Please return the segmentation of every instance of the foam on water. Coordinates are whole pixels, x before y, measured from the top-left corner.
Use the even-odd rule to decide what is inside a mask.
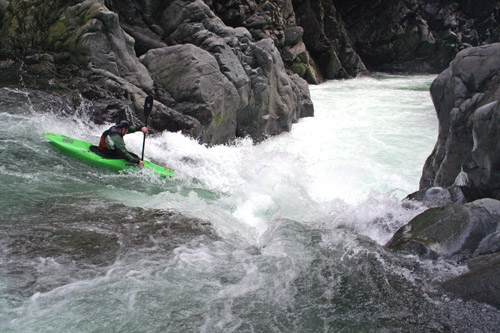
[[[234,144],[208,147],[177,132],[147,137],[145,158],[176,170],[174,179],[160,179],[146,172],[122,174],[99,169],[60,154],[43,140],[42,131],[50,131],[97,143],[101,133],[111,125],[93,126],[85,118],[87,105],[82,105],[73,119],[33,110],[30,102],[24,113],[0,110],[0,153],[4,162],[0,167],[1,207],[9,220],[1,224],[8,237],[0,238],[0,265],[9,269],[0,272],[0,331],[172,331],[368,331],[373,330],[416,331],[470,331],[471,327],[490,329],[500,323],[497,311],[487,306],[467,303],[442,295],[434,283],[465,271],[463,267],[444,262],[432,262],[383,250],[382,246],[400,226],[422,211],[423,207],[404,208],[400,200],[417,189],[422,167],[436,142],[437,122],[428,91],[433,76],[364,78],[332,82],[310,87],[316,114],[293,125],[293,130],[255,145],[248,139],[237,140]],[[117,241],[117,256],[110,262],[93,262],[94,244],[84,247],[86,235]],[[180,219],[177,225],[159,212],[174,212],[208,222],[215,236],[196,223]],[[128,149],[140,155],[143,139],[142,132],[125,136]],[[26,98],[22,92],[8,92]],[[63,239],[55,243],[58,232]]]
[[[206,147],[178,133],[168,133],[147,139],[146,155],[155,161],[178,170],[178,178],[184,184],[213,192],[220,196],[208,204],[212,213],[224,218],[225,224],[241,224],[253,233],[249,238],[256,240],[267,228],[267,222],[277,218],[287,218],[307,223],[352,209],[358,211],[362,207],[367,220],[373,219],[373,215],[383,215],[395,211],[396,201],[417,190],[423,164],[432,150],[437,134],[437,122],[428,91],[423,90],[421,86],[429,86],[432,76],[411,77],[394,77],[389,80],[370,78],[329,82],[311,89],[316,111],[315,117],[301,119],[291,132],[282,134],[254,146],[249,139],[240,140],[229,146]],[[195,195],[187,201],[175,199],[175,193],[147,199],[147,206],[174,209],[199,217],[206,216],[207,204],[205,198]],[[127,135],[128,146],[137,153],[142,147],[142,134]],[[370,235],[379,241],[386,240],[393,227],[384,235]],[[407,216],[398,222],[402,223],[411,216]]]
[[[310,88],[315,107],[315,117],[301,119],[290,132],[269,139],[255,146],[250,139],[241,139],[230,145],[207,147],[179,133],[165,133],[147,138],[145,157],[158,164],[167,166],[177,171],[175,179],[163,181],[146,174],[142,175],[156,187],[150,191],[127,189],[118,190],[113,179],[124,175],[104,174],[110,184],[97,190],[103,195],[111,199],[125,202],[130,205],[178,211],[189,216],[211,220],[222,234],[242,233],[243,237],[254,244],[266,230],[269,222],[280,217],[307,223],[335,215],[344,215],[345,211],[363,211],[364,217],[355,221],[373,220],[373,216],[392,214],[397,205],[393,198],[400,199],[417,189],[423,163],[432,150],[437,133],[437,122],[428,91],[420,88],[430,84],[432,77],[393,77],[389,79],[363,78],[344,81],[334,81]],[[112,124],[92,125],[85,119],[87,105],[83,105],[71,121],[51,114],[37,114],[35,118],[31,109],[24,115],[3,114],[6,121],[31,142],[33,131],[38,132],[37,138],[43,142],[42,131],[50,131],[97,143],[101,133]],[[125,137],[128,149],[141,154],[143,133],[134,133]],[[368,233],[378,241],[385,241],[394,228]],[[54,154],[65,165],[67,160]],[[33,143],[28,143],[35,149],[41,149]],[[10,126],[3,131],[14,132]],[[403,223],[407,216],[394,224]]]

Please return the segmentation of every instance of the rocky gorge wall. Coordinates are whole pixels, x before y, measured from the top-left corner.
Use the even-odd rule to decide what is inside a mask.
[[[353,77],[375,71],[434,73],[441,72],[461,49],[499,40],[499,1],[480,1],[480,7],[471,1],[447,1],[437,4],[427,0],[354,1],[322,0],[168,0],[104,0],[41,1],[0,0],[0,78],[4,85],[17,85],[22,74],[26,86],[32,87],[46,101],[51,95],[54,104],[76,106],[84,104],[92,106],[91,119],[96,122],[113,121],[126,116],[142,120],[142,102],[146,94],[153,94],[157,101],[151,126],[158,131],[179,131],[210,144],[226,143],[237,137],[250,136],[256,141],[288,130],[299,117],[314,115],[314,111],[306,82],[317,83],[330,79]]]
[[[286,72],[280,54],[270,38],[255,41],[247,29],[227,27],[203,1],[127,1],[121,2],[89,0],[83,1],[12,1],[2,9],[2,29],[0,33],[3,84],[19,85],[17,78],[23,76],[25,85],[41,94],[51,94],[53,104],[78,106],[84,102],[92,105],[91,119],[97,122],[112,121],[124,118],[135,121],[141,120],[143,100],[147,94],[153,94],[156,100],[151,126],[157,130],[181,131],[208,144],[227,143],[237,137],[251,136],[256,141],[288,130],[300,117],[313,115],[313,108],[306,82],[296,74]]]

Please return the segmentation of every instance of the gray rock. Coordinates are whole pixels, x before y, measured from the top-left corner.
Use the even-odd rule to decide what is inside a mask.
[[[244,28],[233,28],[226,26],[202,1],[196,0],[192,1],[176,0],[166,7],[162,14],[163,28],[170,44],[184,44],[184,47],[176,46],[175,52],[169,52],[162,64],[155,64],[160,51],[152,50],[148,52],[143,61],[176,102],[175,108],[198,119],[207,128],[201,140],[212,145],[227,142],[236,137],[249,136],[256,140],[290,130],[292,124],[298,117],[311,114],[312,105],[307,85],[298,83],[301,79],[292,79],[286,72],[280,53],[271,39],[264,39],[253,43],[251,34]],[[195,56],[190,59],[189,52]],[[186,50],[186,44],[192,45]],[[182,51],[184,55],[175,55]]]
[[[483,199],[466,204],[453,204],[442,207],[432,208],[417,216],[406,225],[398,230],[386,246],[391,249],[411,252],[429,258],[443,257],[448,259],[461,260],[467,259],[490,253],[500,251],[500,201],[489,199]]]
[[[478,3],[470,1],[454,1],[438,2],[426,0],[409,1],[403,0],[393,0],[381,2],[375,1],[350,1],[332,0],[333,4],[340,13],[351,37],[351,43],[366,65],[371,70],[397,72],[429,72],[438,73],[446,69],[457,53],[465,48],[499,41],[498,36],[499,16],[498,3],[485,0]]]
[[[448,69],[439,75],[431,86],[431,93],[439,121],[439,136],[435,147],[425,164],[420,184],[421,189],[438,186],[445,188],[455,185],[464,187],[472,200],[485,197],[499,198],[500,180],[500,158],[497,141],[500,137],[500,133],[497,127],[500,95],[500,43],[467,49],[459,53]]]
[[[112,121],[125,117],[133,121],[142,121],[142,102],[146,94],[155,94],[158,116],[151,118],[150,126],[157,130],[180,130],[210,144],[228,143],[235,138],[248,135],[257,140],[289,130],[298,117],[314,114],[307,85],[288,75],[274,43],[263,40],[257,44],[248,30],[241,27],[234,28],[226,26],[201,0],[154,1],[126,0],[118,2],[106,1],[109,9],[100,0],[87,0],[74,3],[48,3],[41,0],[25,1],[13,0],[5,10],[2,2],[2,29],[0,35],[0,57],[24,59],[28,74],[36,77],[37,89],[52,90],[53,93],[79,95],[95,108],[89,116],[96,122]],[[293,13],[292,2],[288,1],[278,9],[292,21]],[[151,54],[144,57],[152,74],[138,59],[136,54]],[[284,42],[284,36],[272,33],[276,41]],[[60,93],[65,89],[72,91]]]
[[[466,261],[469,271],[455,278],[442,282],[444,289],[457,295],[465,299],[478,301],[487,303],[500,309],[500,252],[482,256]]]
[[[295,27],[290,27],[284,30],[285,39],[284,46],[289,46],[297,44],[301,42],[302,42],[302,38],[304,33],[304,29],[303,28],[298,26],[293,26]]]
[[[153,82],[146,69],[137,59],[134,49],[134,41],[120,26],[117,14],[110,11],[98,1],[88,0],[73,6],[67,7],[60,18],[48,29],[47,46],[61,51],[76,53],[82,62],[107,71],[126,80],[148,92],[153,90]]]
[[[141,60],[153,75],[157,83],[165,88],[181,107],[186,107],[182,112],[197,119],[207,128],[202,141],[213,144],[222,143],[234,138],[236,130],[236,111],[240,103],[238,92],[233,84],[221,72],[216,59],[208,52],[190,44],[186,44],[151,50]]]
[[[467,201],[465,196],[460,187],[451,187],[446,189],[439,187],[431,187],[433,188],[424,189],[411,194],[404,199],[409,200],[414,200],[419,202],[430,208],[435,207],[440,207],[455,203],[466,203]]]
[[[359,56],[353,45],[345,24],[343,18],[337,10],[336,5],[331,0],[309,1],[298,0],[294,2],[295,13],[297,20],[297,24],[304,28],[304,34],[303,38],[309,52],[314,55],[310,60],[315,64],[310,67],[318,68],[319,82],[324,79],[335,79],[351,77],[367,73],[367,70],[363,60]],[[311,78],[307,80],[311,83]]]
[[[255,41],[271,38],[281,54],[286,68],[291,71],[297,74],[311,83],[318,83],[322,81],[322,76],[305,46],[302,39],[304,31],[303,27],[297,25],[295,10],[291,0],[274,0],[263,2],[251,0],[240,1],[210,0],[205,2],[227,25],[235,27],[245,27],[251,34]]]

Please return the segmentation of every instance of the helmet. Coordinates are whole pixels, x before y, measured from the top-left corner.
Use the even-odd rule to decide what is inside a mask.
[[[130,123],[126,120],[123,120],[119,121],[116,125],[116,127],[127,128],[127,129],[130,128]]]

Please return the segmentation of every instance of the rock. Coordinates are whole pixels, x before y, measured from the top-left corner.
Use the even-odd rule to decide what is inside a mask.
[[[164,47],[168,46],[161,40],[164,33],[163,29],[155,22],[156,13],[162,13],[164,5],[158,1],[146,1],[122,0],[117,2],[109,1],[105,1],[108,8],[119,15],[120,25],[129,35],[133,37],[135,41],[134,48],[138,58],[151,49]]]
[[[8,1],[6,0],[0,0],[0,22],[4,21],[3,20],[3,17],[7,8],[8,4]],[[0,27],[1,29],[1,24]]]
[[[297,26],[293,26],[293,27],[286,28],[284,32],[285,37],[284,46],[290,46],[295,45],[302,42],[302,38],[304,33],[304,29],[301,27]]]
[[[482,199],[466,204],[453,204],[442,207],[432,208],[417,216],[406,225],[398,230],[386,246],[392,249],[418,254],[425,258],[434,258],[441,257],[458,261],[500,251],[500,201],[489,199]]]
[[[115,75],[119,76],[148,92],[152,92],[153,82],[146,69],[137,59],[134,49],[134,40],[121,29],[117,14],[110,11],[98,1],[87,0],[79,4],[67,8],[56,22],[49,28],[47,38],[47,48],[56,51],[73,53],[79,58],[81,66],[88,64],[106,70]]]
[[[212,9],[227,25],[235,27],[246,27],[256,42],[264,39],[271,38],[281,54],[286,68],[297,74],[311,83],[318,83],[322,81],[322,77],[315,66],[311,57],[302,40],[304,31],[303,27],[297,25],[294,7],[291,0],[273,0],[264,2],[251,0],[239,1],[212,0],[210,1],[205,1]],[[300,52],[296,47],[301,48]]]
[[[327,0],[313,1],[294,0],[293,3],[298,24],[304,29],[304,34],[303,38],[308,50],[315,65],[311,65],[312,68],[317,67],[319,70],[319,82],[321,82],[323,77],[326,79],[335,79],[351,77],[367,73],[365,65],[352,46],[350,37],[343,19],[332,2]]]
[[[497,143],[500,138],[500,133],[496,125],[499,117],[500,81],[500,43],[480,47],[467,49],[459,53],[448,69],[441,73],[432,84],[431,89],[432,98],[437,112],[439,123],[439,133],[436,145],[432,153],[426,161],[420,183],[420,188],[424,189],[437,186],[445,188],[455,185],[465,188],[471,200],[485,197],[500,198],[498,191],[500,187],[500,163]]]
[[[491,36],[499,36],[494,32],[498,27],[499,20],[498,3],[489,2],[483,6],[469,1],[458,1],[436,2],[424,0],[409,1],[401,0],[394,0],[382,2],[370,1],[359,1],[349,2],[337,0],[333,0],[334,5],[340,13],[351,37],[351,43],[356,51],[370,70],[397,72],[409,72],[438,73],[446,69],[458,52],[471,45],[476,46],[486,43],[498,42],[499,38],[491,40]]]
[[[178,103],[178,107],[184,107],[183,113],[198,119],[207,129],[202,141],[214,144],[222,143],[235,137],[236,127],[236,110],[240,103],[238,93],[235,87],[221,72],[216,59],[208,52],[193,45],[186,44],[150,50],[142,60],[159,84],[167,90]]]
[[[500,252],[492,254],[485,255],[466,261],[469,271],[454,278],[443,282],[442,285],[444,289],[457,295],[465,299],[487,303],[500,309]]]
[[[154,65],[158,70],[152,68],[152,63],[159,60],[148,61],[161,51],[150,50],[143,59],[151,70],[156,72],[155,77],[159,78],[158,69],[163,72],[160,82],[177,103],[175,107],[199,120],[206,128],[201,141],[211,144],[215,144],[227,142],[237,137],[249,136],[258,141],[269,135],[273,135],[290,130],[292,123],[300,116],[311,114],[311,103],[307,85],[295,83],[301,79],[292,79],[286,72],[279,52],[271,39],[264,39],[253,43],[251,34],[244,28],[235,29],[227,26],[200,0],[193,1],[177,0],[168,5],[162,14],[163,29],[168,36],[168,44],[184,44],[184,47],[176,46],[175,52],[169,52],[169,57],[174,57],[179,65]],[[180,83],[171,80],[172,77],[177,78]],[[188,53],[192,53],[195,57],[190,59]],[[185,56],[178,56],[177,52],[182,52]],[[206,78],[198,78],[201,72]]]
[[[426,206],[430,208],[435,207],[440,207],[455,203],[464,203],[468,202],[461,188],[459,187],[451,187],[446,189],[439,187],[431,187],[433,188],[424,189],[411,194],[406,197],[405,200],[414,200],[420,202]]]

